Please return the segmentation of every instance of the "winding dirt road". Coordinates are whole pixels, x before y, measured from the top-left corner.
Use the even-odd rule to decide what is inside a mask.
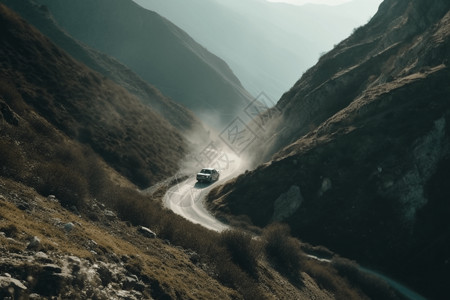
[[[210,190],[219,184],[238,175],[242,169],[242,159],[231,151],[224,152],[222,151],[216,155],[217,159],[210,165],[198,166],[198,172],[204,167],[214,167],[220,171],[220,176],[218,181],[211,183],[200,183],[196,181],[195,174],[192,174],[188,179],[181,182],[168,190],[163,200],[165,206],[193,223],[199,224],[211,230],[220,232],[229,228],[228,226],[222,223],[213,216],[204,206],[205,197]]]
[[[218,220],[205,208],[205,197],[210,190],[219,184],[240,174],[243,170],[241,158],[232,152],[228,152],[223,154],[227,159],[225,164],[226,168],[222,169],[219,181],[211,183],[198,183],[194,174],[187,179],[181,182],[169,189],[164,198],[164,205],[173,211],[194,223],[199,224],[211,230],[219,232],[230,228]],[[407,299],[421,300],[425,298],[403,285],[393,279],[369,269],[360,266],[361,271],[374,275],[384,280],[395,289],[398,291]],[[331,262],[330,260],[326,260],[313,256],[309,257],[322,261]],[[203,168],[199,166],[198,170]]]

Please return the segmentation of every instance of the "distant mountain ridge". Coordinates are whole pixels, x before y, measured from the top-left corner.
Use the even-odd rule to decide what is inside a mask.
[[[72,56],[96,71],[111,79],[137,96],[145,103],[149,105],[167,120],[175,127],[182,132],[192,132],[197,131],[201,135],[201,124],[190,111],[161,94],[161,92],[143,80],[128,68],[111,57],[109,57],[75,40],[60,28],[46,8],[38,4],[32,0],[2,0],[0,1],[18,13],[48,37],[56,44],[72,55]]]
[[[275,103],[303,72],[317,61],[321,53],[330,49],[349,34],[356,27],[366,22],[370,15],[363,10],[372,7],[374,12],[380,0],[359,0],[337,6],[314,5],[296,6],[283,3],[273,3],[263,0],[165,0],[135,0],[135,2],[164,16],[187,32],[208,49],[225,60],[239,78],[246,89],[256,96],[263,92]]]
[[[144,9],[130,0],[88,0],[63,2],[50,0],[40,0],[35,2],[46,5],[60,26],[77,39],[98,50],[114,57],[129,67],[146,81],[156,86],[164,94],[195,112],[197,116],[201,116],[210,123],[218,123],[217,127],[221,127],[235,116],[235,112],[244,108],[252,99],[229,68],[222,60],[209,52],[191,38],[183,31],[156,13]]]
[[[37,147],[40,143],[32,140],[50,140],[50,132],[58,130],[75,143],[87,144],[112,167],[139,187],[146,187],[174,174],[178,170],[180,161],[188,151],[188,141],[173,126],[140,100],[110,80],[91,70],[71,57],[34,28],[10,12],[0,3],[2,10],[0,49],[0,79],[2,94],[1,108],[5,107],[5,115],[10,124],[4,127],[17,126],[25,131],[28,125],[35,129],[27,130],[33,138],[28,140],[22,136],[16,136],[20,130],[12,131],[11,136],[5,139],[16,140],[18,144],[27,143]],[[47,155],[50,162],[55,159],[53,150],[36,150],[31,155],[40,154]]]
[[[211,208],[224,217],[247,215],[255,225],[264,226],[276,220],[286,222],[301,239],[317,244],[322,244],[364,264],[372,266],[398,278],[430,299],[445,299],[450,270],[448,266],[450,243],[448,214],[450,190],[447,180],[450,174],[450,2],[442,0],[430,2],[423,0],[385,0],[372,20],[326,54],[281,98],[276,107],[281,116],[272,118],[267,124],[268,138],[252,146],[249,156],[258,156],[259,166],[222,186],[215,188],[208,197]],[[262,148],[266,150],[265,155],[259,157]]]

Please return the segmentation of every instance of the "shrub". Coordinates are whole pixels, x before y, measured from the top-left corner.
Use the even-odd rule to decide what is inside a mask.
[[[61,205],[68,207],[75,206],[79,208],[84,206],[88,190],[87,187],[88,185],[85,178],[73,168],[69,168],[57,163],[43,163],[38,168],[37,173],[39,177],[36,189],[40,194],[45,195],[54,194],[60,201]]]
[[[338,271],[340,275],[346,278],[353,284],[358,287],[366,294],[372,299],[387,299],[385,300],[394,299],[400,299],[397,295],[389,285],[383,280],[375,276],[362,271],[355,262],[343,258],[335,257],[332,261],[332,266]]]
[[[331,265],[327,263],[323,263],[316,261],[312,260],[308,260],[303,264],[304,271],[312,277],[320,287],[331,292],[337,300],[349,300],[353,299],[355,300],[368,299],[365,295],[357,292],[355,288],[350,285],[347,280],[343,279],[338,273]]]
[[[8,104],[15,112],[19,114],[25,110],[26,106],[20,94],[17,90],[18,89],[11,84],[10,83],[10,79],[8,78],[0,77],[0,96],[4,99],[5,99]]]
[[[295,278],[298,276],[301,265],[304,260],[304,256],[301,248],[300,241],[290,236],[290,231],[288,225],[278,224],[272,224],[264,229],[262,237],[265,242],[265,251],[269,259],[277,265],[282,272]]]
[[[24,169],[25,161],[18,146],[14,143],[8,141],[0,140],[0,175],[7,177],[10,177],[16,179],[21,179]]]
[[[267,297],[261,290],[256,282],[251,278],[241,269],[228,258],[226,252],[221,252],[216,256],[215,265],[216,272],[218,276],[219,281],[223,284],[237,290],[242,295],[244,299],[267,299]]]
[[[261,252],[261,248],[257,242],[257,241],[253,239],[251,235],[241,231],[233,230],[228,230],[221,233],[220,240],[221,245],[225,247],[230,255],[234,263],[235,263],[251,275],[255,276],[257,271],[257,261],[259,257]]]
[[[10,237],[14,238],[17,237],[17,236],[19,232],[17,228],[14,224],[10,224],[4,227],[0,228],[0,231],[4,232],[6,235],[6,237]]]

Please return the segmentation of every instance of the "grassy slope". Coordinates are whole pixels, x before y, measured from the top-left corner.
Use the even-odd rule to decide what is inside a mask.
[[[2,37],[0,49],[3,58],[1,72],[2,84],[14,99],[5,99],[8,104],[12,103],[21,109],[16,112],[20,115],[32,109],[69,137],[89,145],[111,165],[135,183],[144,187],[156,182],[164,177],[175,173],[179,162],[186,150],[185,141],[175,129],[136,98],[123,89],[77,62],[24,22],[2,8]]]

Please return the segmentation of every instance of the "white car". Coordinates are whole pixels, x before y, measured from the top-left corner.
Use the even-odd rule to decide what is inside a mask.
[[[212,182],[218,180],[220,175],[219,171],[213,168],[204,168],[197,174],[196,178],[198,182]]]

